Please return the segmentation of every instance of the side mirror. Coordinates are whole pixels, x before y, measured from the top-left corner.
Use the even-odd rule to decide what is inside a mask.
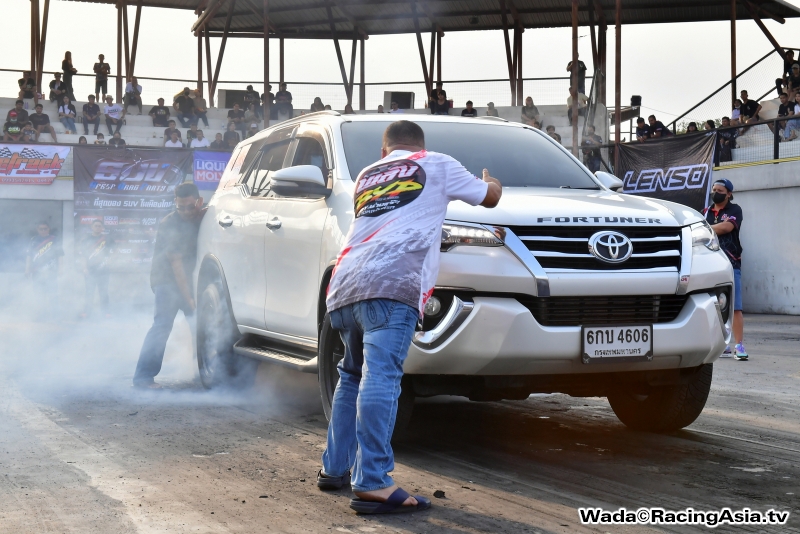
[[[613,191],[617,191],[622,189],[624,184],[622,180],[611,174],[603,171],[597,171],[595,175],[602,185]]]
[[[271,174],[271,189],[277,194],[282,196],[312,198],[326,197],[329,193],[326,178],[324,177],[320,168],[313,165],[299,165],[278,170]]]

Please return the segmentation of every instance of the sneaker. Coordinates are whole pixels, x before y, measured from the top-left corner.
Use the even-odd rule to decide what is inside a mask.
[[[732,356],[732,352],[730,347],[728,344],[720,357],[721,358],[731,358]]]
[[[744,361],[748,360],[748,355],[742,343],[738,343],[735,347],[735,354],[734,356],[736,360]]]

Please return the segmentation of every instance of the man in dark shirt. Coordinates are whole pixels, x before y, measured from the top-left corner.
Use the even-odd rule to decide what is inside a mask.
[[[473,106],[473,102],[471,101],[467,101],[466,104],[466,108],[461,112],[461,116],[470,117],[477,117],[478,114],[476,109]]]
[[[169,109],[164,104],[164,99],[162,98],[157,99],[158,105],[151,108],[149,114],[152,118],[153,126],[160,127],[166,127],[168,124],[170,113]]]
[[[645,124],[645,120],[640,116],[637,120],[636,134],[636,138],[638,142],[643,142],[647,141],[650,137],[650,131],[649,127]]]
[[[430,103],[435,103],[438,99],[440,94],[444,96],[444,100],[447,100],[447,94],[443,87],[443,82],[437,82],[435,88],[431,92],[429,100]]]
[[[758,102],[748,99],[748,93],[745,89],[740,92],[742,104],[740,109],[741,111],[741,115],[745,122],[748,123],[754,122],[759,120],[759,114],[761,110],[761,106]]]
[[[270,114],[270,119],[274,120],[278,120],[280,116],[287,116],[291,118],[293,114],[292,94],[286,89],[287,87],[286,83],[279,83],[279,90],[275,95],[275,105],[271,107]]]
[[[36,295],[36,301],[45,316],[55,317],[58,307],[58,274],[61,257],[65,256],[59,240],[51,232],[51,228],[47,222],[41,221],[37,227],[37,235],[30,240],[26,255],[26,266],[25,275],[32,280]]]
[[[732,161],[732,149],[736,147],[736,137],[738,137],[738,128],[731,128],[730,119],[729,117],[723,117],[721,121],[721,127],[717,131],[719,158],[719,162],[727,162]]]
[[[733,334],[736,342],[734,357],[738,360],[748,360],[748,355],[743,344],[743,326],[741,276],[741,257],[743,250],[739,237],[743,216],[741,207],[732,203],[734,187],[730,180],[723,179],[714,181],[711,198],[713,204],[704,210],[707,221],[719,239],[719,245],[731,262],[734,271]]]
[[[595,133],[595,127],[591,124],[587,126],[587,135],[584,137],[582,142],[584,158],[584,163],[589,170],[594,173],[600,170],[601,166],[601,155],[599,147],[602,143],[602,138]]]
[[[63,101],[63,96],[67,95],[67,89],[66,85],[61,81],[61,72],[57,72],[53,75],[55,79],[49,83],[50,94],[49,92],[49,99],[51,102],[55,102],[59,103]]]
[[[17,121],[23,124],[28,121],[28,117],[29,115],[28,111],[24,109],[24,101],[20,99],[15,102],[15,107],[7,113],[6,121],[10,121],[11,113],[12,111],[16,113]]]
[[[266,118],[270,117],[270,113],[271,107],[274,103],[275,99],[275,95],[271,92],[272,86],[268,84],[266,92],[261,94],[260,98],[263,111],[263,117]]]
[[[239,104],[235,102],[233,109],[229,110],[227,116],[229,123],[233,123],[235,125],[235,129],[241,131],[243,135],[247,129],[247,125],[245,119],[244,121],[245,114],[244,110],[240,109]]]
[[[791,71],[788,77],[787,89],[787,93],[791,95],[795,94],[796,92],[800,91],[800,64],[796,63],[792,65]]]
[[[545,130],[548,136],[549,136],[555,140],[559,143],[563,142],[562,141],[561,135],[557,133],[556,130],[555,126],[551,125],[547,125]]]
[[[253,90],[253,85],[248,85],[243,97],[244,101],[244,108],[248,110],[251,103],[254,107],[254,112],[257,118],[262,119],[261,110],[259,94]]]
[[[196,122],[197,119],[194,114],[194,101],[189,97],[191,90],[187,87],[185,87],[182,94],[175,99],[174,104],[174,109],[178,111],[177,116],[178,120],[181,122],[182,126],[188,128],[191,123]]]
[[[182,137],[181,131],[176,128],[176,124],[174,120],[170,120],[168,124],[168,128],[164,129],[164,142],[170,140],[173,133],[176,133],[179,139],[183,138]]]
[[[36,104],[35,109],[35,113],[29,116],[29,120],[33,127],[36,131],[35,136],[35,140],[38,141],[40,135],[43,131],[47,131],[50,135],[53,142],[57,142],[57,137],[54,129],[50,122],[49,116],[43,113],[43,104]]]
[[[223,149],[227,148],[227,146],[223,140],[223,137],[221,133],[216,133],[215,138],[215,140],[210,144],[210,148],[215,149]]]
[[[98,219],[91,223],[91,233],[85,236],[79,243],[77,249],[85,280],[85,297],[84,310],[80,318],[86,318],[91,313],[95,292],[98,293],[101,311],[109,318],[108,309],[109,304],[108,289],[109,276],[108,265],[110,248],[108,244],[103,223]]]
[[[4,124],[3,131],[3,140],[7,142],[10,141],[20,141],[23,135],[22,131],[25,124],[17,120],[17,116],[16,111],[12,110],[9,114],[9,120]]]
[[[166,346],[177,312],[182,309],[187,319],[194,315],[195,304],[191,278],[196,263],[197,247],[197,239],[200,223],[205,213],[198,189],[193,183],[183,183],[175,188],[175,211],[160,221],[154,249],[150,279],[150,284],[155,296],[154,322],[147,334],[142,347],[133,380],[134,387],[157,390],[160,386],[154,382],[154,377],[160,372]]]
[[[655,115],[651,115],[648,117],[650,136],[650,138],[658,138],[669,137],[671,133],[663,124],[661,121],[657,121]]]
[[[585,94],[585,81],[587,68],[585,64],[579,59],[577,64],[578,90],[579,93]],[[570,61],[567,66],[566,70],[571,73],[572,71],[572,61]]]
[[[118,131],[113,134],[112,138],[108,140],[108,145],[112,147],[122,147],[126,145],[125,140],[121,138],[121,133]]]
[[[783,91],[784,93],[783,86],[787,86],[787,93],[788,91],[788,78],[791,74],[791,68],[796,62],[794,58],[794,51],[790,50],[786,50],[784,57],[784,64],[783,73],[781,78],[776,79],[776,89],[779,96]]]
[[[95,102],[95,95],[88,95],[88,103],[83,106],[82,120],[84,129],[84,134],[88,136],[88,128],[89,124],[94,124],[94,135],[97,135],[100,122],[100,107]]]
[[[98,57],[98,61],[93,66],[93,71],[96,75],[95,92],[95,98],[99,101],[101,90],[104,102],[106,100],[107,92],[107,82],[110,72],[110,65],[104,61],[104,55],[100,54]]]
[[[36,89],[36,82],[30,71],[24,71],[22,78],[18,80],[19,89],[19,98],[34,99],[34,103],[38,103],[38,95]]]

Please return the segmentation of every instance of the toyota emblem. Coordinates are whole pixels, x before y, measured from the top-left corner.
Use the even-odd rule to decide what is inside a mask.
[[[623,234],[613,231],[603,231],[594,234],[589,240],[588,247],[591,254],[601,261],[608,263],[620,263],[629,259],[633,251],[633,247],[629,238]]]

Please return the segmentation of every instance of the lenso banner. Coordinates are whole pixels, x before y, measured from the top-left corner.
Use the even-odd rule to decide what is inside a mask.
[[[193,158],[193,179],[198,188],[202,190],[216,190],[222,175],[231,156],[230,152],[207,151],[195,150]]]
[[[60,172],[71,149],[67,146],[37,145],[13,144],[0,143],[0,184],[17,184],[50,185]]]
[[[620,146],[620,167],[618,176],[624,180],[623,193],[641,195],[679,203],[699,211],[706,207],[710,189],[716,134],[705,135],[683,135],[651,142],[624,144]]]
[[[152,260],[153,246],[159,221],[173,209],[175,187],[180,184],[191,170],[192,154],[190,150],[173,149],[117,148],[97,146],[79,146],[74,149],[74,175],[75,237],[76,243],[90,232],[91,223],[98,219],[105,224],[111,246],[110,268],[118,271],[133,270],[148,267]]]

